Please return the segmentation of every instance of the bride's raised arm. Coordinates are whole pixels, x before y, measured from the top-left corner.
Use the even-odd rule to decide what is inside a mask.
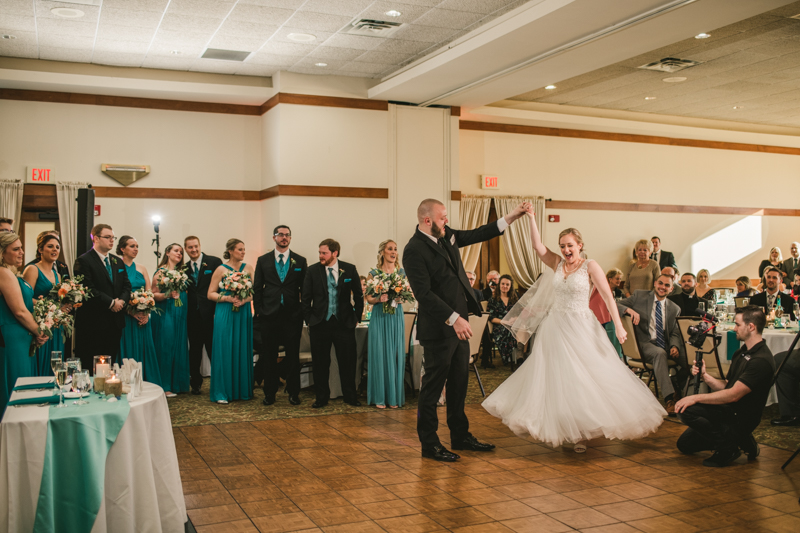
[[[561,259],[561,257],[547,248],[543,243],[535,220],[535,214],[531,207],[527,212],[531,227],[531,236],[533,248],[544,264],[546,265],[555,271]]]

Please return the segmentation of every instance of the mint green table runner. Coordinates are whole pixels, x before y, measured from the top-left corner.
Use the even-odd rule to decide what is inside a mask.
[[[43,471],[34,527],[35,533],[89,533],[95,523],[103,498],[107,454],[127,419],[130,409],[126,396],[122,396],[120,401],[108,403],[99,396],[92,394],[86,399],[90,404],[78,406],[72,405],[73,400],[64,399],[69,408],[50,407]]]

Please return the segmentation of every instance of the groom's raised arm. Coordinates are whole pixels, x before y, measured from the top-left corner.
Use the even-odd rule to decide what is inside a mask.
[[[462,247],[489,240],[502,234],[508,226],[526,213],[530,206],[529,202],[524,202],[519,205],[510,213],[494,222],[486,224],[478,228],[470,230],[452,230],[456,240],[457,247]]]
[[[433,292],[431,290],[431,276],[425,260],[416,248],[411,246],[407,246],[404,251],[403,258],[404,269],[412,289],[415,298],[418,302],[421,309],[425,309],[425,314],[431,314],[435,320],[445,324],[455,311]]]

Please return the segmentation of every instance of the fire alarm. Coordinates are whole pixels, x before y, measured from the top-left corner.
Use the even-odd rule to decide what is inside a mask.
[[[549,215],[548,217],[548,221],[551,222],[560,222],[560,215]]]

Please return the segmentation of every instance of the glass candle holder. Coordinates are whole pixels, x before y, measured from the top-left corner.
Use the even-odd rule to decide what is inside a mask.
[[[93,375],[97,377],[108,377],[111,372],[111,356],[105,355],[99,355],[93,357]]]

